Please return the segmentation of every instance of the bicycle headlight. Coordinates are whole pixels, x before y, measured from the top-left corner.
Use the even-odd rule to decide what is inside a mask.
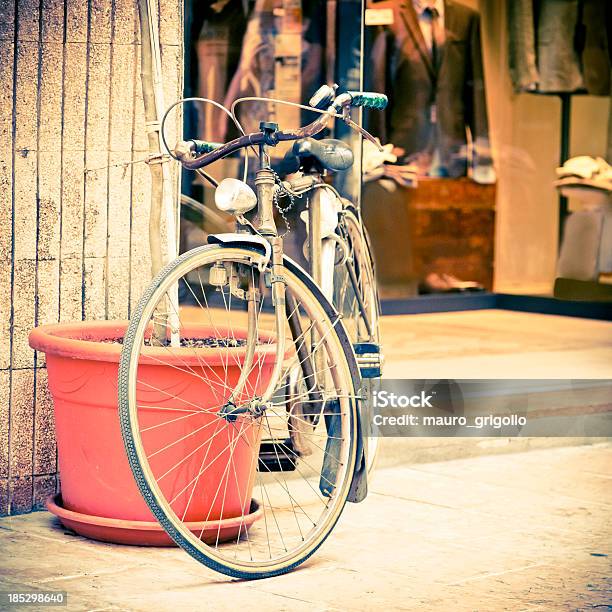
[[[215,203],[218,209],[231,214],[243,214],[249,211],[255,207],[257,203],[257,197],[253,190],[244,182],[234,178],[225,178],[220,182],[215,191]]]

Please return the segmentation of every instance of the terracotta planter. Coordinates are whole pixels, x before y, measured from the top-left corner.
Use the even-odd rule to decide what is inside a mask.
[[[258,427],[244,417],[231,424],[219,420],[215,414],[223,384],[233,386],[239,377],[245,350],[239,347],[229,349],[230,359],[226,369],[227,350],[212,348],[184,348],[146,347],[139,368],[138,401],[145,407],[140,413],[143,442],[156,477],[167,473],[160,482],[167,499],[174,499],[173,508],[186,521],[214,521],[239,516],[250,511],[252,487],[256,471],[260,432]],[[142,498],[129,467],[120,431],[117,403],[117,379],[121,345],[107,340],[123,338],[128,322],[102,321],[40,326],[29,334],[30,347],[46,353],[49,387],[54,403],[62,504],[65,510],[91,517],[150,523],[155,520]],[[275,358],[274,345],[258,347],[262,366],[254,369],[251,384],[259,391],[263,390],[271,374]],[[186,332],[200,338],[210,335],[207,326],[194,324]],[[227,470],[230,442],[234,447],[233,457],[236,470]]]

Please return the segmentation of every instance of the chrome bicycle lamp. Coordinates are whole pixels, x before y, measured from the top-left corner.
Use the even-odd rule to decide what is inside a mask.
[[[220,182],[215,191],[215,204],[219,210],[235,215],[242,215],[251,210],[257,205],[257,197],[254,191],[244,182],[234,178],[225,178]]]

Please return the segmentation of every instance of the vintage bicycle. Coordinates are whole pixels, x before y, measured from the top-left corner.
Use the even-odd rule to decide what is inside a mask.
[[[361,501],[367,492],[367,473],[374,463],[376,437],[363,432],[369,420],[368,385],[379,376],[382,360],[378,327],[378,300],[371,256],[358,210],[325,181],[325,172],[346,170],[352,162],[352,150],[340,140],[313,140],[336,117],[373,139],[350,119],[351,107],[385,108],[387,101],[383,94],[364,92],[336,93],[335,88],[322,86],[309,104],[321,117],[297,130],[281,131],[275,123],[262,122],[259,132],[243,135],[223,145],[193,140],[178,142],[172,153],[185,167],[203,173],[206,166],[241,149],[257,147],[258,161],[253,191],[246,182],[227,177],[215,186],[216,207],[237,217],[239,232],[209,235],[207,245],[190,250],[166,266],[151,283],[133,313],[124,341],[119,371],[119,412],[123,437],[132,471],[148,507],[174,541],[200,562],[217,571],[239,578],[263,578],[288,572],[311,556],[331,533],[347,501]],[[302,215],[308,226],[307,252],[310,274],[285,255],[273,213],[281,198],[308,200]],[[295,170],[284,181],[271,166],[270,148],[287,141],[295,141],[286,159]],[[169,368],[185,374],[181,382],[165,383],[164,374]]]

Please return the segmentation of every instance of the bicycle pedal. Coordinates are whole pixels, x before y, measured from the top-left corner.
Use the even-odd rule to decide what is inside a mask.
[[[380,378],[382,375],[382,366],[384,359],[378,344],[369,342],[362,342],[353,345],[360,372],[362,378]]]
[[[272,472],[284,472],[295,471],[298,457],[298,453],[294,448],[291,438],[288,438],[282,441],[266,441],[261,443],[260,447],[258,465],[258,471],[263,473]]]

